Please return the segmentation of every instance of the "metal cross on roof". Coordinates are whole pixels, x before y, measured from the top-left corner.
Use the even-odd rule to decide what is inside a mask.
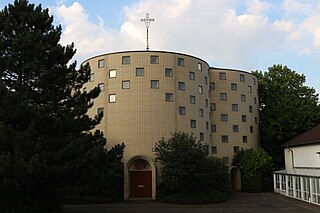
[[[146,45],[147,52],[149,49],[149,38],[148,33],[149,35],[148,30],[150,26],[150,23],[154,21],[154,19],[149,18],[149,13],[146,13],[146,18],[141,19],[141,22],[145,22],[146,31],[147,35],[147,40],[146,38],[147,42],[147,47]]]

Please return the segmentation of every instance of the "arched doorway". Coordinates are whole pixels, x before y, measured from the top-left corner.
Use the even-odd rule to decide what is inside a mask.
[[[231,189],[234,191],[240,191],[241,189],[241,175],[240,170],[236,167],[235,166],[230,169],[231,183]]]
[[[130,186],[129,191],[129,197],[132,198],[152,198],[152,169],[150,165],[146,160],[142,159],[136,159],[131,162],[131,163],[129,167],[129,182]]]

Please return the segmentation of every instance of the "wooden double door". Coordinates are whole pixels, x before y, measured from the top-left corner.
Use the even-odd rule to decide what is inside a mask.
[[[152,171],[130,171],[130,197],[133,198],[152,198]]]

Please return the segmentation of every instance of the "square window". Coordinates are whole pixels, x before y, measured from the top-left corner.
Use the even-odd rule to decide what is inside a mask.
[[[190,104],[195,104],[196,102],[196,97],[192,95],[190,95]]]
[[[216,125],[214,124],[212,125],[211,126],[211,132],[216,132]]]
[[[244,74],[240,74],[240,81],[244,82],[245,80],[245,75]]]
[[[231,83],[231,90],[236,91],[237,89],[237,84],[235,83]]]
[[[251,106],[249,106],[249,112],[252,113],[253,111],[253,107]]]
[[[130,64],[130,56],[123,56],[122,59],[122,64]]]
[[[189,74],[189,80],[195,80],[195,73],[190,71]]]
[[[239,132],[239,126],[237,125],[233,125],[233,132]]]
[[[253,126],[250,126],[250,133],[253,133]]]
[[[224,122],[228,121],[228,115],[226,114],[221,114],[221,121],[226,121]]]
[[[199,109],[199,117],[203,117],[204,116],[203,109]]]
[[[99,60],[98,61],[98,68],[103,68],[105,65],[105,60],[103,59]]]
[[[242,115],[242,122],[247,122],[247,116],[246,115]]]
[[[215,82],[210,82],[209,87],[210,90],[215,90]]]
[[[226,80],[226,73],[222,72],[220,72],[219,75],[219,79],[222,80]]]
[[[252,87],[250,86],[248,86],[248,93],[252,93]]]
[[[200,141],[204,141],[204,133],[200,133]]]
[[[208,107],[208,99],[205,99],[205,106]]]
[[[232,111],[238,111],[238,104],[232,104]]]
[[[184,91],[185,89],[185,82],[178,82],[178,90],[180,90]]]
[[[199,94],[203,94],[203,87],[200,85],[198,85],[198,88]]]
[[[178,66],[183,66],[184,67],[185,66],[184,59],[185,58],[178,58]]]
[[[179,115],[186,115],[186,107],[180,106],[179,107]]]
[[[144,68],[136,68],[136,76],[144,76]]]
[[[240,149],[239,150],[239,146],[234,146],[233,148],[233,152],[234,154],[238,153]]]
[[[115,103],[116,101],[116,94],[110,94],[109,97],[109,103]]]
[[[227,94],[225,93],[220,93],[220,100],[227,100]]]
[[[213,154],[217,154],[217,147],[216,146],[212,146],[211,149],[211,153]]]
[[[122,89],[130,89],[130,80],[124,80],[126,81],[122,81]]]
[[[105,91],[104,90],[104,83],[99,83],[98,86],[101,92]]]
[[[90,82],[94,82],[95,78],[94,73],[91,73],[90,76]]]
[[[196,128],[196,120],[190,120],[190,127],[192,128]]]
[[[246,96],[243,94],[241,94],[241,102],[246,102]]]
[[[208,82],[208,79],[205,75],[205,83],[207,86]]]
[[[221,138],[221,142],[224,143],[228,143],[228,135],[222,135]]]
[[[215,111],[216,109],[216,103],[210,103],[210,111]]]
[[[243,136],[243,143],[247,143],[248,141],[247,136]]]
[[[113,70],[109,70],[109,78],[116,78],[116,71],[114,68]]]
[[[173,102],[173,93],[165,93],[165,98],[166,102]]]
[[[104,112],[104,108],[98,108],[97,111],[97,115],[103,114]]]
[[[151,88],[154,89],[158,89],[159,87],[159,81],[157,80],[151,80]]]
[[[202,71],[202,63],[198,63],[198,70],[201,71]]]
[[[172,77],[173,75],[173,69],[169,68],[165,68],[165,77]]]
[[[158,64],[159,62],[159,57],[154,55],[150,56],[150,63],[153,64]]]

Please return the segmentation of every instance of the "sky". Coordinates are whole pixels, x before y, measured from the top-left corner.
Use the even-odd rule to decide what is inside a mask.
[[[149,29],[149,38],[150,50],[172,51],[179,52],[195,56],[204,60],[214,67],[237,69],[250,72],[257,70],[266,71],[275,64],[282,64],[297,72],[306,76],[306,85],[314,88],[320,93],[320,0],[314,0],[76,0],[28,0],[37,5],[41,3],[43,8],[49,8],[50,14],[54,16],[54,25],[62,25],[63,31],[61,44],[66,45],[74,42],[77,52],[74,58],[79,64],[86,59],[96,55],[118,51],[137,50],[146,50],[146,30],[141,18],[145,18],[147,12],[154,20]],[[9,4],[15,2],[12,0],[0,0],[0,9]]]

